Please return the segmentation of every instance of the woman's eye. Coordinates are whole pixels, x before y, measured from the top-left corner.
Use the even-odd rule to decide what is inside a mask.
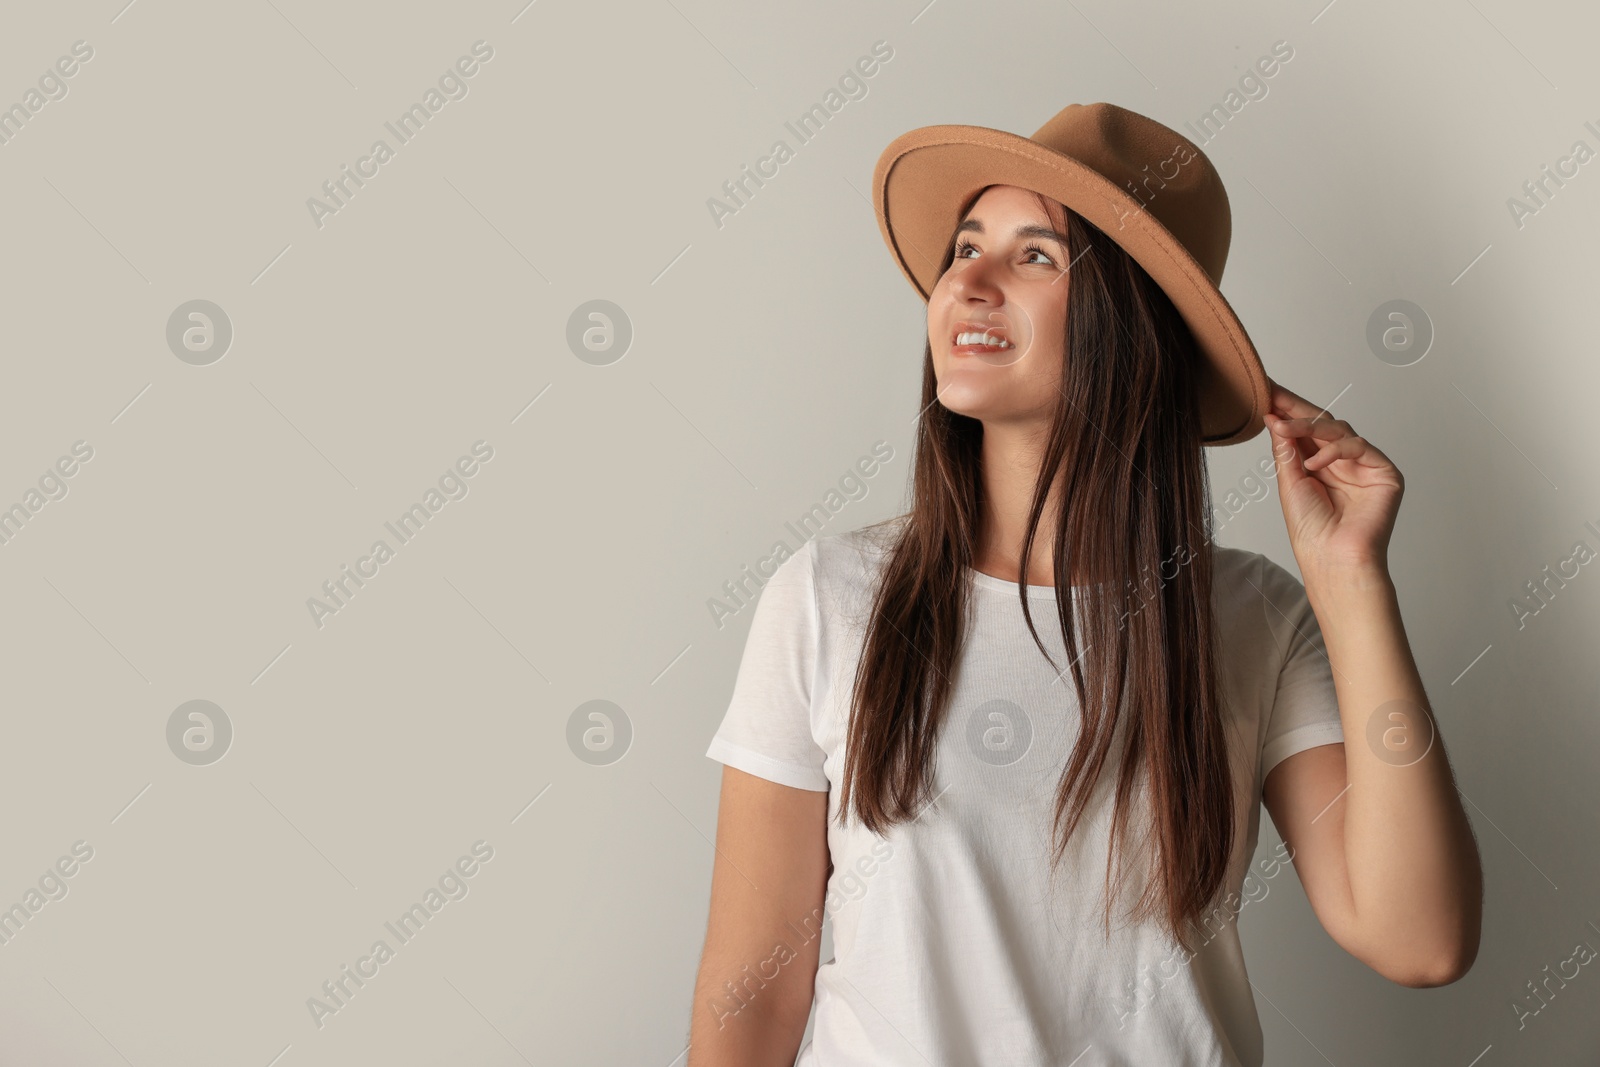
[[[1046,251],[1038,247],[1030,246],[1022,250],[1023,261],[1031,265],[1041,264],[1055,266],[1054,262]],[[958,259],[970,258],[968,253],[975,253],[979,250],[969,242],[963,241],[956,246],[953,258]],[[1032,259],[1033,256],[1039,256],[1039,260]]]

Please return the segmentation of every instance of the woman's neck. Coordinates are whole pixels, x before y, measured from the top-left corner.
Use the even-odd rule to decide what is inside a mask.
[[[1021,554],[1038,471],[1037,437],[1024,440],[1019,434],[993,433],[986,425],[982,458],[983,490],[978,533],[974,545],[972,566],[980,572],[1014,583],[1025,572],[1027,585],[1054,586],[1055,517],[1060,501],[1060,481],[1053,487],[1040,518],[1029,559],[1025,565]],[[1086,584],[1080,573],[1071,578],[1072,585]]]

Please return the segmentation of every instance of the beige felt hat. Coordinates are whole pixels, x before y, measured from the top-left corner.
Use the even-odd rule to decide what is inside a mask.
[[[980,190],[991,185],[1012,185],[1040,193],[1069,207],[1122,246],[1167,294],[1190,329],[1207,362],[1201,377],[1202,430],[1206,446],[1246,442],[1262,430],[1269,397],[1268,379],[1250,337],[1218,288],[1231,241],[1231,211],[1219,174],[1197,146],[1173,130],[1144,116],[1104,102],[1067,105],[1030,138],[984,127],[951,124],[918,128],[895,139],[880,156],[873,177],[874,202],[883,236],[905,275],[925,301],[934,287],[961,214]]]

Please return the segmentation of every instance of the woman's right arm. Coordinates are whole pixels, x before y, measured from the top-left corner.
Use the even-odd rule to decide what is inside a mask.
[[[819,956],[825,889],[831,870],[827,840],[828,793],[782,785],[725,765],[722,778],[708,928],[694,991],[688,1067],[793,1067],[809,1015]]]

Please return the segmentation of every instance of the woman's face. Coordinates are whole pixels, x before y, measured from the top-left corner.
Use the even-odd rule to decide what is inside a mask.
[[[1048,218],[1033,193],[1013,186],[993,186],[979,197],[958,228],[954,260],[932,290],[928,304],[928,329],[939,400],[949,410],[988,422],[1047,422],[1060,389],[1068,281],[1064,217]]]

